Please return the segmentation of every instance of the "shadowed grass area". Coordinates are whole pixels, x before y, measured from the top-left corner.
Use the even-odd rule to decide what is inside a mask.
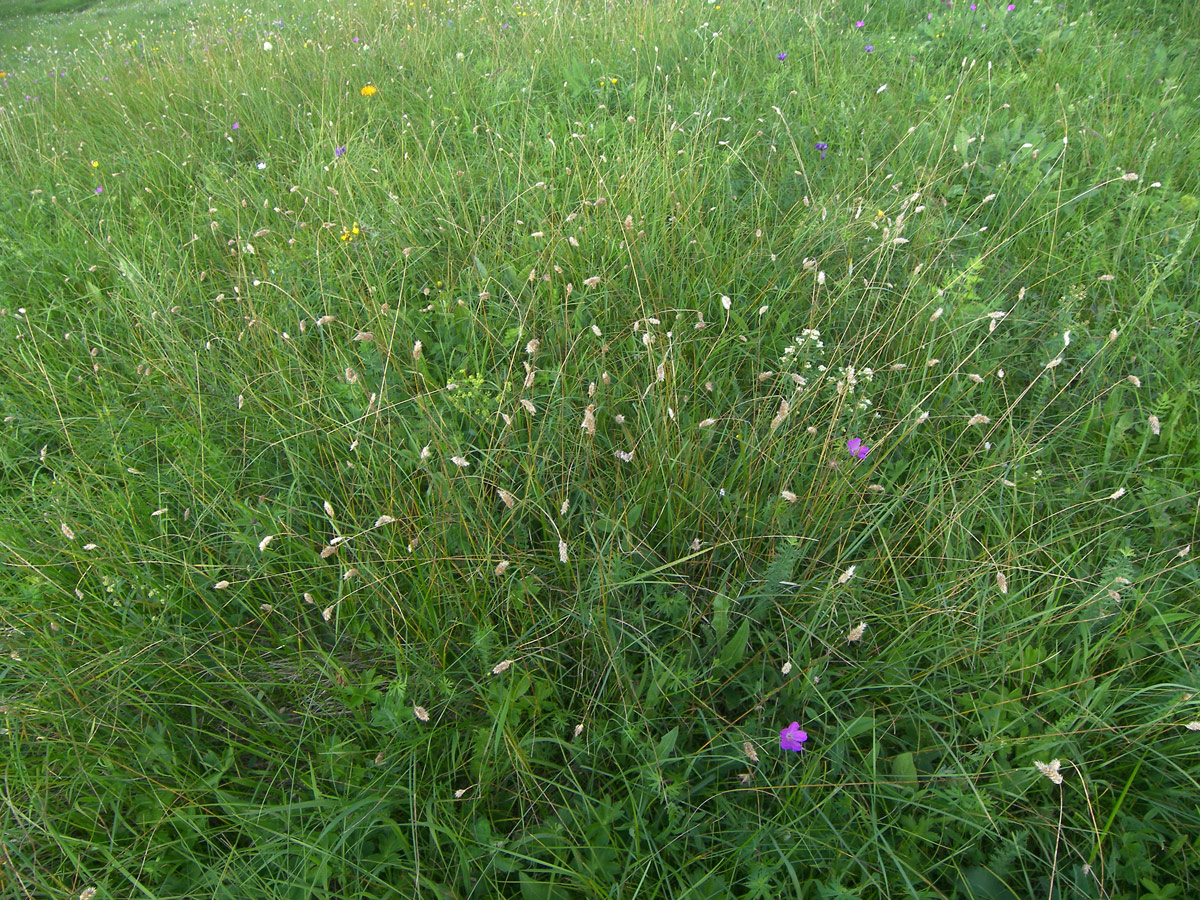
[[[1198,893],[1200,694],[1196,550],[1200,470],[1199,73],[1194,8],[1152,3],[893,3],[863,12],[828,3],[357,4],[101,4],[82,17],[32,20],[0,70],[0,553],[1,894],[17,897],[550,898],[1183,898]],[[781,748],[780,732],[794,722],[808,734],[801,752]]]
[[[96,4],[97,0],[6,0],[0,6],[0,20],[32,15],[75,12],[85,9]],[[7,27],[15,27],[10,22]]]

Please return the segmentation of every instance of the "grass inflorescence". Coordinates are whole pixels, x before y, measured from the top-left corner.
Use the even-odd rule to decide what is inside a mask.
[[[0,464],[2,786],[0,894],[13,897],[1048,898],[1188,897],[1197,893],[1200,754],[1196,541],[1200,469],[1196,308],[1200,141],[1197,11],[1168,4],[898,1],[867,10],[823,2],[514,3],[188,5],[108,0],[74,16],[9,20],[0,59]]]

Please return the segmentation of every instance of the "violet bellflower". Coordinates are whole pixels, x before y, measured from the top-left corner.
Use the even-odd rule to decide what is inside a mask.
[[[863,444],[862,440],[858,438],[853,438],[847,441],[847,447],[851,454],[858,459],[865,460],[870,452],[870,448]]]

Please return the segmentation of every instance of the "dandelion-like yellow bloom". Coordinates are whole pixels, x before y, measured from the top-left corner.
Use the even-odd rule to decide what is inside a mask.
[[[367,85],[362,88],[360,92],[362,96],[369,97],[374,95],[378,90],[372,85]]]

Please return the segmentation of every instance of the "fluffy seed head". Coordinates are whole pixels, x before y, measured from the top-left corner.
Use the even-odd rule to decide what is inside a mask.
[[[1035,761],[1035,766],[1039,772],[1049,779],[1056,785],[1061,785],[1063,782],[1063,776],[1060,771],[1061,763],[1060,759],[1054,759],[1048,763],[1044,763],[1039,761]]]
[[[430,718],[429,714],[425,708],[420,706],[414,706],[413,709],[414,716],[421,722],[428,722]]]

